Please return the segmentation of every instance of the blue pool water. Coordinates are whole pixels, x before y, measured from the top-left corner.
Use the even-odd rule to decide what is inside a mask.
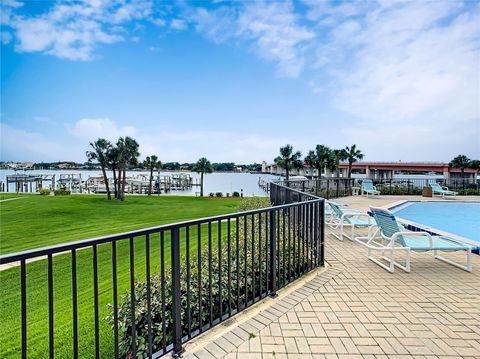
[[[396,216],[411,221],[444,231],[479,242],[480,242],[480,202],[435,202],[410,202],[392,209]]]

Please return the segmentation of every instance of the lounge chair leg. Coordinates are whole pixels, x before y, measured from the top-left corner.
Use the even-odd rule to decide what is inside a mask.
[[[439,255],[436,255],[434,258],[439,260],[469,272],[473,272],[472,271],[471,249],[467,251],[467,263],[468,264],[464,265],[461,264],[446,258]]]
[[[393,274],[394,270],[394,264],[395,266],[394,257],[394,248],[392,247],[390,251],[391,252],[390,255],[391,256],[390,261],[390,270]]]
[[[406,258],[406,262],[405,271],[408,273],[410,273],[410,250],[408,250],[407,253]]]

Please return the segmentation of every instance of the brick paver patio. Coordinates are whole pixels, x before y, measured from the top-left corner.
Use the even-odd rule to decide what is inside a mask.
[[[366,259],[366,248],[347,240],[340,242],[328,234],[326,258],[330,266],[326,271],[265,310],[211,342],[186,357],[203,359],[212,358],[424,358],[480,358],[480,256],[473,256],[474,271],[469,273],[434,259],[430,253],[414,254],[412,258],[412,270],[410,274],[397,269],[393,275]],[[365,209],[367,203],[364,199],[354,197],[344,200],[351,203],[351,207]],[[390,197],[386,199],[367,200],[382,205],[396,200]]]

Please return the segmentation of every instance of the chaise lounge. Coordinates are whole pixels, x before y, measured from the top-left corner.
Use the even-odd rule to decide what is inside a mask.
[[[361,185],[361,189],[362,195],[365,194],[366,194],[367,198],[370,195],[380,195],[380,191],[378,191],[376,187],[373,184],[372,180],[363,180]]]
[[[457,197],[455,196],[459,193],[452,191],[451,191],[447,188],[449,187],[443,187],[438,184],[439,183],[434,182],[430,182],[429,184],[432,189],[432,193],[434,197],[437,194],[442,196],[442,198],[445,198],[445,196],[452,196]]]
[[[342,208],[338,203],[332,202],[327,202],[333,212],[332,216],[326,217],[326,224],[332,229],[331,234],[338,239],[341,240],[345,237],[351,240],[355,239],[354,238],[354,234],[355,228],[365,228],[369,227],[375,223],[372,217],[365,213],[355,210],[351,210]],[[351,227],[351,236],[344,233],[345,227]],[[339,230],[339,234],[335,232]]]
[[[411,251],[416,251],[420,252],[433,251],[433,257],[467,271],[472,272],[472,247],[460,241],[444,236],[433,236],[429,233],[425,232],[410,232],[402,230],[393,213],[384,208],[369,206],[377,225],[369,228],[369,232],[367,237],[356,237],[355,241],[368,247],[368,258],[383,268],[393,273],[395,265],[407,272],[410,272],[410,255]],[[444,251],[448,252],[457,251],[465,251],[467,255],[467,261],[466,265],[456,262],[438,255],[438,251]],[[406,255],[406,263],[403,265],[395,261],[395,254],[403,251]],[[381,251],[383,262],[372,256],[372,250],[377,250]]]

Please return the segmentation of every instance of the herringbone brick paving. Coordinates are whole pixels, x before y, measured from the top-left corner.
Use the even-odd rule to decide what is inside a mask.
[[[474,256],[474,271],[469,273],[434,259],[430,253],[413,254],[412,259],[412,270],[410,274],[397,269],[392,275],[368,260],[364,248],[348,240],[340,242],[328,234],[326,258],[330,265],[328,270],[275,304],[188,357],[201,359],[214,358],[242,359],[257,358],[306,358],[480,358],[480,256]]]

